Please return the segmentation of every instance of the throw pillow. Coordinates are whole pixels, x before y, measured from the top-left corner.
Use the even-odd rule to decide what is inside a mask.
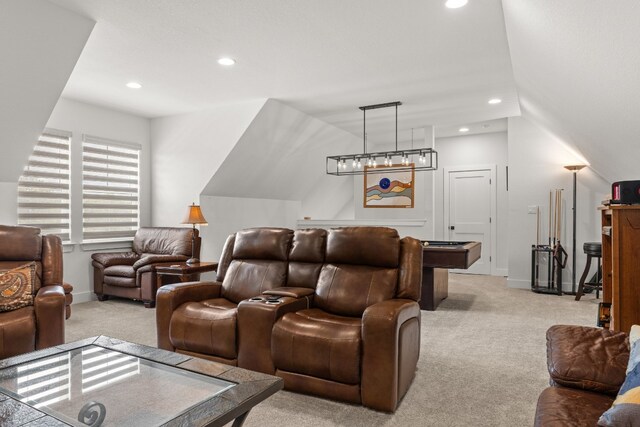
[[[0,272],[0,312],[11,311],[28,306],[33,305],[33,295],[36,277],[36,267],[35,263],[31,263],[5,271]]]
[[[626,373],[629,374],[638,363],[640,363],[640,344],[638,344],[640,341],[640,325],[632,325],[629,336],[630,352],[630,356]]]
[[[627,376],[612,407],[601,416],[598,422],[599,426],[611,427],[620,426],[640,426],[640,336],[639,338],[640,326],[634,325],[631,330],[630,337],[630,343],[631,349],[629,363],[627,371]]]

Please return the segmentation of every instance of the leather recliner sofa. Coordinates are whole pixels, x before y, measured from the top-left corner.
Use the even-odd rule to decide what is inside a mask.
[[[418,304],[422,270],[422,249],[418,240],[411,238],[400,239],[396,230],[378,227],[348,227],[330,230],[247,229],[230,236],[223,249],[217,273],[217,281],[165,285],[158,291],[157,322],[158,344],[161,348],[280,376],[285,379],[285,389],[356,403],[378,410],[393,412],[408,389],[414,377],[420,349],[420,310]]]
[[[591,327],[564,325],[554,325],[547,332],[547,361],[550,378],[550,386],[541,393],[538,399],[535,420],[535,427],[556,426],[595,426],[600,416],[611,407],[620,388],[626,377],[626,370],[629,357],[629,341],[626,333]]]
[[[120,297],[143,301],[145,307],[151,308],[155,306],[157,286],[157,279],[155,269],[155,264],[173,262],[183,262],[192,257],[192,234],[196,232],[195,258],[199,258],[201,240],[197,230],[188,228],[142,227],[135,233],[131,252],[119,252],[97,253],[92,254],[92,265],[94,269],[94,291],[100,301],[104,301],[110,296]],[[194,276],[195,281],[200,276]]]
[[[35,292],[33,305],[0,313],[0,359],[57,345],[64,343],[64,327],[67,300],[63,286],[62,245],[59,237],[52,235],[40,236],[40,229],[31,227],[0,225],[0,270],[5,271],[21,266],[33,261],[36,267]]]

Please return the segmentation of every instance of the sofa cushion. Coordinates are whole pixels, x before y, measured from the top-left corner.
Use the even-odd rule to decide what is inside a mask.
[[[159,254],[191,256],[192,246],[192,239],[193,229],[189,228],[142,227],[135,233],[133,244],[133,249],[135,253],[140,254],[144,253]]]
[[[314,303],[317,307],[334,314],[346,316],[361,316],[366,308],[376,303],[393,298],[395,294],[398,277],[398,269],[369,267],[365,266],[325,264],[322,268],[318,281]]]
[[[182,350],[218,356],[228,359],[233,359],[237,358],[236,333],[237,305],[223,298],[218,298],[195,302],[191,302],[183,304],[175,310],[170,320],[169,333],[170,340],[173,346]]]
[[[3,313],[0,319],[0,359],[33,351],[35,350],[36,324],[33,305],[9,312]]]
[[[286,262],[278,261],[248,260],[233,260],[229,266],[228,270],[222,283],[222,296],[237,304],[245,299],[260,295],[263,291],[284,286],[286,281],[287,266]]]
[[[256,228],[239,231],[236,234],[233,250],[233,259],[276,260],[283,261],[287,261],[289,249],[293,235],[293,231],[288,229],[272,228]]]
[[[8,226],[0,225],[0,254],[2,254],[2,259],[9,261],[13,260],[20,261],[40,261],[42,253],[42,241],[39,228],[22,226]]]
[[[135,269],[131,266],[127,265],[114,265],[104,269],[104,274],[110,276],[134,278],[136,277],[136,273]]]
[[[534,426],[539,427],[559,426],[566,427],[574,427],[595,426],[603,412],[607,410],[613,401],[613,398],[604,394],[564,387],[549,387],[540,394],[537,405]]]
[[[272,340],[272,354],[275,366],[280,370],[306,375],[347,384],[360,384],[361,319],[338,316],[329,314],[318,309],[308,309],[286,314],[274,325]]]
[[[380,227],[347,227],[329,230],[327,241],[326,258],[326,263],[363,265],[376,267],[397,268],[399,264],[400,247],[398,234],[395,229]]]
[[[302,230],[296,230],[294,233],[291,248],[289,254],[289,261],[307,263],[323,263],[325,258],[327,231],[323,229],[304,229]]]
[[[36,267],[34,262],[5,271],[0,271],[0,312],[12,311],[24,307],[33,305],[35,289],[36,275]]]
[[[140,257],[137,253],[133,252],[114,252],[112,253],[95,253],[91,255],[92,259],[104,267],[108,267],[114,265],[133,265]]]
[[[625,378],[626,367],[629,356],[629,351],[626,334],[597,328],[568,325],[555,325],[547,330],[547,358],[548,370],[552,381],[560,385],[615,395]]]
[[[115,276],[111,276],[105,275],[102,282],[106,285],[112,286],[132,288],[136,288],[136,279],[127,277]]]

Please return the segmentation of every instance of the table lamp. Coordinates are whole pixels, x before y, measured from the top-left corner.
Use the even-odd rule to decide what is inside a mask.
[[[195,246],[196,226],[197,224],[204,225],[208,225],[208,224],[202,213],[200,206],[193,203],[189,208],[187,214],[181,224],[192,224],[193,228],[192,239],[192,257],[185,262],[188,264],[196,264],[201,261],[195,257]]]

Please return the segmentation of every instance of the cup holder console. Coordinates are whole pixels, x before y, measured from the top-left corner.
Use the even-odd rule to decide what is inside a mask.
[[[262,297],[264,296],[257,296],[249,299],[249,301],[253,301],[256,302],[261,301],[267,304],[273,305],[283,303],[280,299],[280,297],[274,296]]]

